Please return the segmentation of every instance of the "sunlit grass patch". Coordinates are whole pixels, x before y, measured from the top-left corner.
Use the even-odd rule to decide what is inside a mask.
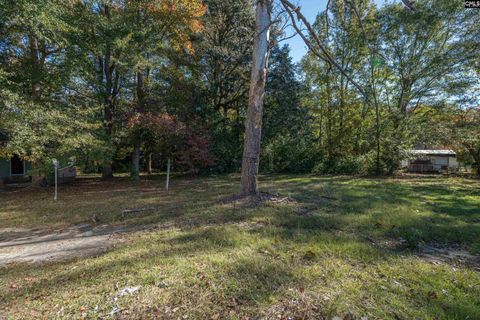
[[[169,192],[164,191],[162,178],[134,182],[124,179],[106,183],[90,178],[63,189],[62,200],[56,204],[50,200],[50,189],[1,194],[0,217],[4,227],[57,228],[78,223],[91,223],[91,214],[97,215],[102,224],[148,224],[152,229],[121,236],[115,247],[102,256],[38,265],[21,264],[1,269],[0,279],[0,312],[12,318],[146,318],[233,319],[260,318],[310,318],[343,316],[349,313],[374,319],[480,319],[480,273],[470,266],[431,262],[418,253],[424,243],[453,244],[474,253],[479,252],[480,214],[479,182],[459,179],[425,179],[411,180],[284,176],[265,177],[261,181],[263,191],[293,197],[297,202],[283,203],[265,203],[252,207],[238,206],[220,201],[238,191],[237,176],[222,176],[213,178],[185,179],[177,178]],[[124,208],[155,207],[154,211],[123,217],[119,214]],[[125,287],[135,291],[121,295]]]

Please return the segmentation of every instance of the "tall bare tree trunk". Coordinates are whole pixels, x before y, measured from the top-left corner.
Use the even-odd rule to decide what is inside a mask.
[[[241,189],[242,195],[254,195],[258,193],[257,179],[259,167],[263,109],[264,103],[265,88],[267,73],[270,35],[271,13],[271,0],[257,0],[256,9],[256,33],[254,41],[253,62],[249,95],[249,99],[246,123],[245,124],[245,138],[242,165]]]

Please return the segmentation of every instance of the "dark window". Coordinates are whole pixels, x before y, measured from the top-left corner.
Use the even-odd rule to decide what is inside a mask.
[[[14,175],[23,175],[24,173],[24,163],[22,159],[17,155],[14,155],[11,159],[11,174]]]

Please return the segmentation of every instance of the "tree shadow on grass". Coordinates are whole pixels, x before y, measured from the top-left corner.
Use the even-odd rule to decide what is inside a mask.
[[[255,307],[269,299],[276,291],[280,287],[297,281],[291,270],[283,263],[272,260],[265,260],[262,256],[257,256],[233,259],[216,270],[212,265],[208,271],[194,264],[190,267],[182,266],[182,278],[179,284],[172,283],[173,279],[169,278],[169,286],[165,289],[172,293],[170,304],[187,304],[195,306],[200,306],[205,303],[211,306],[213,316],[213,308],[227,314],[234,309],[240,309],[248,305]],[[172,263],[170,259],[183,259],[201,254],[218,254],[226,249],[224,244],[207,248],[204,241],[201,245],[195,244],[195,239],[204,237],[204,235],[192,235],[178,239],[185,245],[177,245],[169,250],[157,250],[153,248],[149,248],[152,252],[144,252],[131,257],[126,256],[94,263],[90,258],[83,266],[73,268],[74,263],[70,264],[56,263],[48,267],[63,269],[53,273],[26,287],[19,285],[19,289],[11,289],[1,294],[0,305],[6,306],[16,302],[23,298],[30,299],[34,296],[40,302],[47,297],[56,293],[77,290],[81,293],[86,288],[107,282],[111,284],[118,283],[122,286],[126,284],[133,286],[141,285],[143,290],[156,285],[151,281],[152,277],[147,274],[142,274],[147,266],[161,266],[166,259]],[[222,289],[213,291],[205,297],[200,298],[197,294],[208,289],[211,284]],[[115,291],[111,291],[107,294],[103,293],[93,294],[107,297],[104,302],[107,310],[110,303],[110,298],[115,296]],[[30,275],[36,271],[28,268],[22,268],[22,272],[17,274],[23,276]],[[162,280],[162,275],[153,276],[154,281]],[[91,299],[98,304],[98,297]],[[194,311],[199,307],[194,307],[189,311]],[[118,278],[110,276],[118,274]],[[209,239],[212,243],[217,240]]]
[[[348,179],[310,179],[312,181],[272,182],[268,189],[299,200],[296,205],[262,205],[256,208],[235,208],[218,204],[218,199],[230,191],[222,180],[195,181],[193,187],[186,181],[192,189],[172,194],[157,192],[158,186],[145,184],[136,197],[144,201],[135,202],[128,198],[138,185],[128,182],[113,191],[112,196],[105,204],[105,211],[110,202],[127,198],[122,204],[138,205],[154,198],[153,202],[163,206],[154,216],[133,217],[125,223],[166,223],[184,231],[160,230],[134,239],[133,243],[96,259],[87,259],[78,267],[78,261],[53,263],[40,267],[23,265],[7,270],[4,276],[10,279],[22,278],[26,275],[39,275],[39,279],[24,288],[7,289],[1,300],[3,304],[10,304],[29,295],[43,296],[54,295],[57,291],[75,290],[89,284],[113,283],[120,281],[149,286],[152,278],[159,276],[151,270],[158,266],[165,272],[174,274],[170,266],[179,264],[185,278],[180,286],[171,289],[177,300],[187,291],[186,297],[195,301],[196,297],[185,287],[205,285],[196,274],[201,271],[222,290],[212,290],[210,304],[226,309],[233,299],[254,307],[269,302],[271,298],[289,286],[300,287],[308,286],[308,279],[298,275],[307,266],[331,257],[344,260],[348,263],[365,264],[369,267],[398,257],[398,252],[374,246],[363,237],[374,234],[390,237],[411,237],[421,242],[439,238],[464,244],[477,241],[480,234],[475,218],[475,203],[464,198],[452,198],[450,188],[441,186],[418,186],[399,183],[389,183]],[[390,210],[395,205],[404,205],[412,209],[419,205],[429,209],[433,215],[423,216],[403,212],[402,219],[392,218],[386,222],[397,225],[392,230],[391,225],[372,227],[378,217],[372,214],[372,210]],[[307,215],[300,215],[295,210],[326,194],[338,199],[324,202]],[[245,231],[238,224],[260,220],[264,223]],[[95,199],[85,199],[85,206],[91,209],[95,208]],[[210,257],[216,257],[221,261],[213,264]],[[458,314],[473,313],[465,309]],[[464,223],[452,227],[454,221]],[[363,220],[348,220],[365,216]],[[91,193],[97,187],[89,186]],[[263,245],[273,248],[262,249]],[[411,230],[418,230],[410,235]],[[346,229],[344,233],[337,232]]]
[[[112,181],[102,181],[90,178],[82,179],[78,182],[71,185],[62,186],[59,191],[59,201],[53,202],[53,188],[25,190],[14,194],[2,195],[2,208],[0,208],[0,215],[5,226],[16,227],[20,226],[49,228],[82,223],[91,223],[94,216],[100,223],[119,224],[137,224],[161,222],[165,222],[167,216],[174,219],[182,215],[183,211],[193,207],[206,207],[225,192],[225,186],[217,189],[215,185],[217,180],[180,178],[173,183],[170,192],[165,191],[163,183],[155,179],[151,180],[131,181],[125,178],[118,178]],[[157,215],[152,215],[147,219],[142,215],[133,216],[123,219],[122,214],[123,209],[139,208],[144,207],[155,207]],[[221,179],[218,183],[226,182]]]
[[[405,218],[386,234],[403,237],[415,247],[421,242],[429,242],[434,241],[440,243],[458,244],[476,252],[480,252],[480,214],[479,201],[476,202],[471,199],[467,199],[461,194],[452,194],[452,190],[446,186],[435,186],[414,186],[409,193],[403,193],[399,194],[400,197],[409,198],[417,197],[417,206],[425,208],[431,214],[425,215],[412,214]]]
[[[95,303],[106,304],[102,307],[109,309],[111,297],[117,293],[112,284],[135,286],[142,285],[142,290],[158,286],[157,282],[166,278],[168,286],[164,289],[169,292],[168,304],[180,305],[195,316],[209,318],[215,314],[227,316],[234,312],[240,314],[257,315],[262,306],[267,306],[293,288],[298,291],[308,287],[315,278],[307,272],[313,265],[334,259],[340,260],[349,268],[373,268],[377,265],[398,259],[398,253],[373,246],[351,234],[334,234],[325,230],[325,225],[319,218],[317,222],[306,224],[302,227],[293,227],[294,222],[274,224],[246,230],[236,226],[202,226],[182,231],[166,230],[146,233],[135,237],[132,242],[120,247],[104,256],[81,261],[59,262],[43,265],[40,269],[34,265],[20,265],[6,271],[2,276],[20,282],[18,288],[8,288],[2,293],[0,304],[9,305],[34,297],[40,301],[56,295],[72,291],[79,293],[70,304],[88,299]],[[458,307],[459,314],[475,314],[473,307]],[[136,306],[138,299],[134,296],[124,298],[127,306]],[[34,282],[22,285],[21,280],[26,277],[37,278]],[[101,287],[97,292],[86,289],[96,286]],[[440,297],[438,303],[445,304]],[[101,286],[107,283],[107,288]]]
[[[29,286],[28,290],[30,293],[40,291],[53,291],[61,287],[84,281],[93,281],[98,278],[119,273],[124,269],[138,270],[140,266],[161,264],[163,259],[185,258],[189,256],[202,255],[210,253],[219,253],[234,247],[235,243],[229,240],[229,236],[223,228],[205,229],[182,233],[176,236],[163,235],[150,238],[155,233],[149,232],[145,233],[136,245],[132,247],[119,248],[118,251],[108,254],[97,260],[97,257],[83,259],[88,263],[78,265],[78,259],[40,264],[18,264],[3,269],[3,276],[10,274],[22,275],[35,273],[42,270],[48,270],[52,272],[48,278],[43,278]],[[2,295],[3,302],[8,302],[26,293],[24,288],[14,289]],[[61,272],[56,272],[52,270],[61,270]]]
[[[357,231],[365,234],[401,237],[414,246],[421,241],[427,242],[432,241],[456,243],[472,248],[472,244],[476,247],[475,251],[480,251],[480,201],[474,201],[475,196],[480,193],[477,191],[456,186],[455,191],[447,184],[437,184],[423,183],[419,185],[411,185],[396,181],[387,182],[366,181],[350,184],[338,184],[333,178],[334,184],[330,183],[330,193],[337,197],[339,201],[332,201],[319,209],[325,209],[328,205],[335,206],[335,210],[330,210],[331,215],[327,217],[306,217],[299,221],[293,217],[287,225],[294,228],[296,224],[304,228],[315,227],[328,229],[328,225],[334,228],[354,227]],[[311,191],[308,184],[303,186],[295,186],[292,197],[301,194],[307,202],[319,197],[322,191],[329,190],[320,188]],[[386,210],[397,210],[402,207],[398,212],[398,218],[392,215],[381,214]],[[353,219],[347,217],[351,214]],[[348,182],[353,180],[342,180]],[[361,216],[365,218],[356,219]]]

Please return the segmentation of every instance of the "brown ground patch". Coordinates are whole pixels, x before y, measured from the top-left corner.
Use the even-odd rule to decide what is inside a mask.
[[[290,197],[286,197],[276,194],[272,194],[264,192],[261,192],[253,196],[235,195],[224,198],[219,201],[219,203],[227,205],[227,204],[231,204],[235,207],[245,207],[249,208],[257,206],[264,203],[281,204],[287,204],[296,203],[297,201]]]
[[[36,263],[63,260],[79,257],[93,256],[104,253],[118,241],[123,233],[135,231],[141,229],[138,227],[116,226],[103,225],[99,226],[92,226],[88,224],[81,224],[62,230],[52,232],[48,232],[44,230],[33,230],[21,228],[12,228],[0,229],[0,267],[13,263],[26,262]]]
[[[439,264],[446,263],[455,266],[466,266],[474,269],[480,272],[480,256],[471,254],[466,251],[459,246],[452,245],[448,246],[441,245],[433,243],[423,245],[420,247],[420,256],[430,262],[435,264]]]

